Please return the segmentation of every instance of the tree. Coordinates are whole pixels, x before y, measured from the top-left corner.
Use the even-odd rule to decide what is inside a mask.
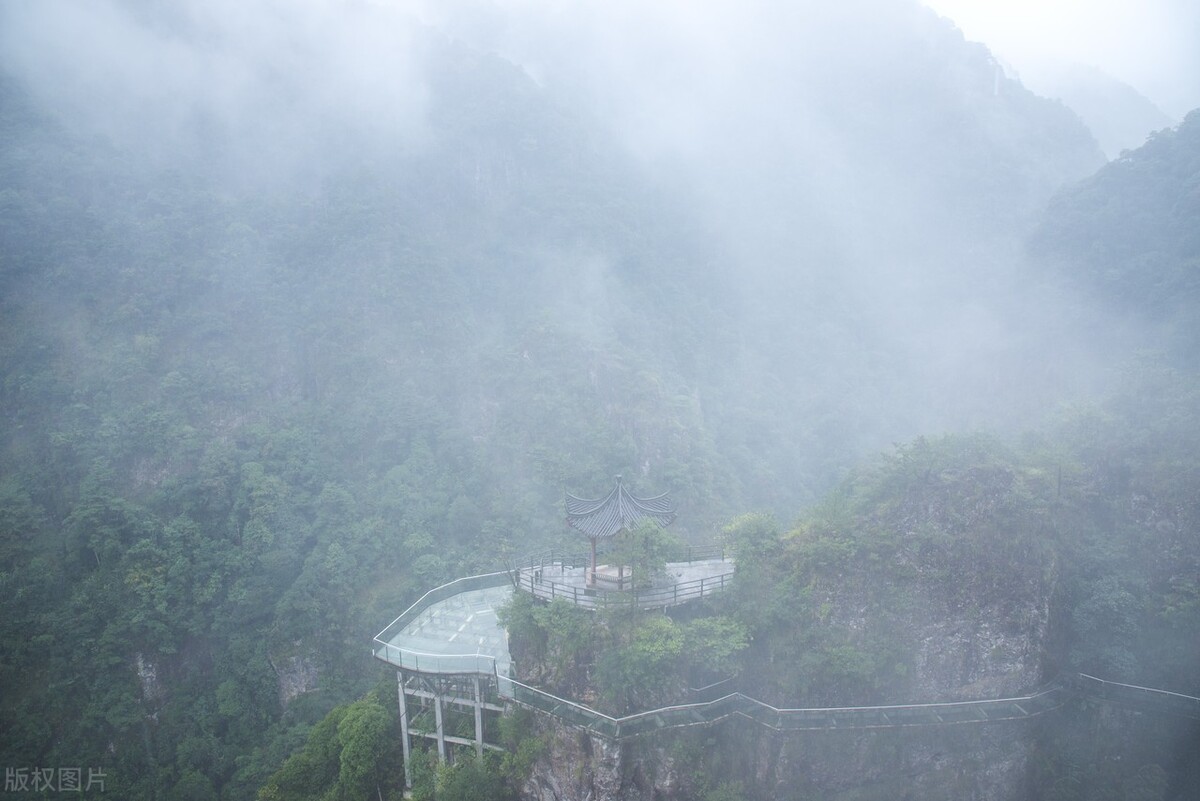
[[[336,727],[340,745],[339,770],[336,786],[338,797],[354,799],[371,797],[373,790],[394,780],[395,768],[387,763],[394,749],[391,745],[394,739],[389,715],[375,698],[369,697],[350,705]]]
[[[683,631],[666,615],[656,615],[639,620],[629,636],[614,641],[602,650],[597,661],[596,676],[598,688],[611,708],[623,713],[664,703],[681,684],[680,659],[684,651]]]
[[[610,558],[619,565],[626,565],[632,568],[634,587],[639,588],[650,587],[664,575],[666,564],[672,555],[681,549],[683,542],[652,520],[644,519],[631,529],[624,529],[616,536],[615,546],[610,553]]]

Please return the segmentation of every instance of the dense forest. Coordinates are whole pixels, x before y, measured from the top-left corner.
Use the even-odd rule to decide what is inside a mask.
[[[571,665],[588,665],[613,710],[658,703],[705,670],[754,676],[761,697],[818,704],[916,698],[911,653],[899,639],[907,609],[1042,592],[1054,600],[1046,664],[1200,695],[1199,449],[1200,115],[1107,163],[1078,116],[1007,77],[985,49],[915,2],[863,0],[832,11],[804,2],[714,67],[686,39],[630,40],[627,62],[593,42],[494,42],[481,28],[424,22],[383,6],[339,2],[285,14],[283,5],[111,3],[9,6],[0,18],[0,502],[0,766],[102,768],[107,797],[139,799],[364,798],[400,788],[391,679],[370,660],[370,636],[429,587],[549,545],[580,545],[562,525],[562,493],[598,494],[618,472],[646,491],[671,491],[681,510],[674,534],[695,543],[725,537],[739,552],[739,586],[705,618],[614,624],[608,662],[546,642],[547,681],[572,682]],[[537,745],[516,717],[505,734],[512,753],[503,763],[437,776],[438,798],[501,796],[517,784]],[[1061,737],[1076,752],[1047,751],[1043,798],[1083,798],[1131,780],[1120,769],[1088,771],[1086,745]],[[1187,798],[1199,781],[1183,756],[1128,761],[1157,767],[1159,798]],[[842,616],[838,588],[871,587],[867,626]],[[724,654],[715,667],[687,649],[699,641]],[[273,34],[247,39],[250,22]]]

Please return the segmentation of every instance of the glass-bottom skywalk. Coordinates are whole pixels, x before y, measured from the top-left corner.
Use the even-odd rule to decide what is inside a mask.
[[[484,710],[499,710],[490,696],[494,690],[500,697],[553,715],[569,723],[613,739],[679,726],[712,723],[735,714],[778,731],[884,728],[990,722],[1033,717],[1058,708],[1073,696],[1089,697],[1200,718],[1200,699],[1154,689],[1114,684],[1082,675],[1065,677],[1020,697],[901,705],[829,708],[776,708],[736,692],[714,700],[657,709],[616,718],[523,684],[511,677],[511,663],[506,634],[495,614],[514,592],[511,574],[504,572],[461,579],[430,591],[375,638],[375,657],[401,668],[402,688],[416,698],[436,698],[435,716],[440,716],[441,701],[475,706],[477,748],[483,748],[480,716]],[[475,683],[471,692],[455,687],[454,682]],[[405,674],[418,683],[409,688],[402,682]],[[454,740],[448,734],[438,733],[439,740]],[[435,689],[420,689],[421,680]]]
[[[479,673],[508,677],[511,665],[506,632],[497,619],[497,610],[512,596],[513,586],[504,572],[451,583],[429,593],[376,638],[375,656],[398,667],[429,673]]]

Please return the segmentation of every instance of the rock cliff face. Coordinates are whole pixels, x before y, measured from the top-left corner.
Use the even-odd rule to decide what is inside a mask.
[[[747,796],[762,798],[817,798],[830,801],[895,801],[899,799],[944,799],[948,801],[1006,801],[1023,797],[1029,759],[1034,748],[1031,721],[985,724],[963,724],[939,728],[919,728],[849,732],[811,732],[783,737],[763,732],[743,731],[742,747],[759,752],[753,782],[747,782]]]
[[[887,627],[890,641],[904,645],[907,677],[885,691],[888,696],[872,703],[918,703],[996,698],[1015,695],[1034,689],[1044,681],[1043,664],[1058,570],[1049,556],[1040,564],[964,565],[960,571],[900,569],[912,578],[904,580],[878,570],[851,571],[828,583],[818,592],[822,605],[830,611],[824,626],[849,638],[854,633]]]
[[[692,788],[683,780],[669,751],[671,736],[660,740],[619,743],[591,735],[544,717],[539,723],[542,737],[549,747],[534,766],[522,789],[522,797],[531,801],[640,801],[693,798]]]
[[[814,732],[784,736],[757,729],[752,724],[728,725],[718,738],[723,747],[748,749],[746,774],[753,776],[751,795],[764,798],[879,799],[944,799],[958,801],[1002,801],[1024,797],[1034,742],[1035,721],[1012,722],[852,732]],[[1042,660],[1050,623],[1054,569],[1048,565],[1043,575],[997,593],[919,582],[908,591],[913,602],[888,618],[898,640],[912,644],[908,697],[878,700],[874,703],[932,702],[1006,697],[1032,690],[1044,682]],[[833,610],[829,624],[850,632],[869,625],[856,610],[856,583],[850,580],[831,593],[826,602]]]
[[[721,787],[743,799],[805,799],[879,801],[942,799],[949,801],[1004,801],[1024,797],[1036,723],[1025,721],[928,729],[812,732],[786,735],[771,732],[749,722],[733,719],[709,729],[671,732],[618,745],[555,723],[546,723],[542,735],[550,745],[522,787],[522,797],[531,801],[671,801],[720,796]]]
[[[740,691],[778,707],[826,707],[929,703],[1010,697],[1035,690],[1050,678],[1045,668],[1060,580],[1057,552],[1049,543],[1054,524],[1054,492],[1045,472],[1024,467],[986,439],[918,441],[847,484],[837,499],[784,534],[752,515],[728,529],[739,558],[734,584],[721,601],[722,613],[742,621],[752,636],[740,660]],[[913,798],[961,801],[1008,801],[1024,797],[1034,766],[1039,720],[865,730],[833,730],[780,734],[743,719],[729,719],[708,729],[666,731],[616,747],[546,724],[550,746],[528,782],[528,797],[544,801],[641,801],[729,796],[758,799],[805,798],[854,801]]]
[[[891,730],[831,731],[780,734],[743,719],[730,719],[708,728],[669,731],[617,745],[542,717],[539,725],[548,747],[524,786],[523,796],[531,801],[671,801],[704,797],[724,784],[737,789],[734,797],[762,799],[814,798],[853,801],[910,799],[958,801],[1013,801],[1026,795],[1037,720]],[[886,616],[897,641],[909,643],[911,673],[893,686],[905,688],[905,697],[872,701],[878,703],[930,702],[1004,697],[1033,689],[1043,683],[1042,658],[1050,619],[1055,570],[1046,564],[1041,573],[1027,572],[1024,585],[1008,573],[1003,593],[975,585],[982,573],[964,574],[962,585],[914,577],[903,593],[909,601]],[[830,610],[824,625],[851,634],[878,625],[876,572],[843,575],[814,601]],[[771,699],[782,705],[816,705],[799,700]]]
[[[280,706],[285,707],[298,696],[316,689],[319,672],[312,654],[293,653],[285,655],[276,655],[270,658],[270,663],[277,676]]]
[[[555,723],[545,723],[543,735],[550,744],[523,787],[522,797],[531,801],[670,801],[705,797],[703,792],[727,784],[737,788],[739,797],[769,799],[807,798],[893,801],[897,799],[945,799],[949,801],[1005,801],[1024,797],[1034,742],[1032,721],[896,730],[806,732],[783,735],[734,718],[702,731],[675,731],[622,744],[613,743]]]

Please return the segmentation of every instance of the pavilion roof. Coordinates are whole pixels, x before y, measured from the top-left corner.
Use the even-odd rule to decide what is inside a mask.
[[[665,527],[676,519],[676,511],[667,493],[648,498],[636,498],[622,484],[621,476],[616,476],[614,489],[604,498],[594,500],[579,498],[568,493],[566,497],[567,523],[592,539],[613,537],[623,529],[628,529],[644,519],[652,519]]]

